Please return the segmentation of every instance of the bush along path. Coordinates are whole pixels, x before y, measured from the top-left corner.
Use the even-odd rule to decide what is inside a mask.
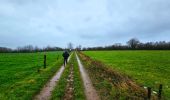
[[[77,62],[75,57],[75,53],[73,53],[73,55],[65,69],[59,81],[56,86],[54,92],[53,90],[51,100],[83,100],[87,99],[85,97],[84,91],[83,82],[81,78],[80,73]]]
[[[85,92],[87,100],[100,100],[98,95],[94,87],[93,88],[93,84],[92,84],[88,74],[84,68],[78,56],[77,57],[77,53],[76,56],[80,70],[83,81],[84,82]]]
[[[128,76],[117,71],[112,69],[109,69],[109,67],[98,61],[94,60],[80,52],[79,51],[79,55],[81,59],[81,60],[83,63],[88,72],[93,84],[98,92],[102,100],[147,100],[147,91],[139,85]],[[156,100],[158,99],[154,96],[152,96],[151,100]]]
[[[56,73],[46,84],[42,89],[39,94],[37,94],[34,98],[34,100],[49,100],[51,96],[51,93],[56,85],[56,81],[57,83],[60,78],[65,68],[64,65],[62,66],[61,67],[57,73],[56,71]],[[69,61],[72,55],[71,54],[68,60]]]

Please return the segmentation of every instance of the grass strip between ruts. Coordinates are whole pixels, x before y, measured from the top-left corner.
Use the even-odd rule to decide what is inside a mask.
[[[84,92],[83,81],[82,81],[79,69],[78,64],[75,57],[75,53],[73,53],[73,54],[70,59],[70,60],[65,69],[62,75],[57,84],[57,85],[52,93],[52,95],[51,100],[60,100],[64,98],[66,88],[67,82],[70,72],[70,66],[72,65],[74,66],[73,69],[74,80],[73,85],[74,93],[73,98],[74,96],[74,100],[85,100],[85,96]]]

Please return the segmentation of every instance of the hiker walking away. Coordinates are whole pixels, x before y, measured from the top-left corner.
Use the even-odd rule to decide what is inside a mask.
[[[66,51],[64,51],[63,55],[62,55],[64,59],[64,67],[67,63],[67,60],[69,56],[69,53]]]

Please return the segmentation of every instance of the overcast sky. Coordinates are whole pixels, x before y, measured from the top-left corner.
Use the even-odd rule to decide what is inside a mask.
[[[80,44],[85,47],[89,46],[110,45],[116,43],[121,43],[125,44],[129,39],[134,37],[138,38],[141,42],[152,41],[170,41],[170,0],[0,0],[0,46],[4,46],[14,48],[20,46],[31,44],[31,45],[43,47],[49,45],[53,46],[66,47],[67,43],[71,42],[75,45]]]

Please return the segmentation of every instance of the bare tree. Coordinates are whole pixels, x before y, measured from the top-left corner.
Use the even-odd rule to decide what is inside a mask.
[[[70,51],[73,50],[73,45],[70,41],[70,43],[68,43],[68,48]]]
[[[76,49],[80,51],[82,48],[81,44],[80,46],[79,44],[77,47],[78,48]]]
[[[82,49],[81,45],[78,45],[76,48],[76,50],[80,51]]]
[[[127,42],[128,46],[132,48],[133,49],[137,48],[137,45],[140,43],[138,39],[137,38],[133,38],[131,39]]]
[[[5,52],[11,52],[12,50],[12,49],[5,47],[0,47],[0,53]]]

